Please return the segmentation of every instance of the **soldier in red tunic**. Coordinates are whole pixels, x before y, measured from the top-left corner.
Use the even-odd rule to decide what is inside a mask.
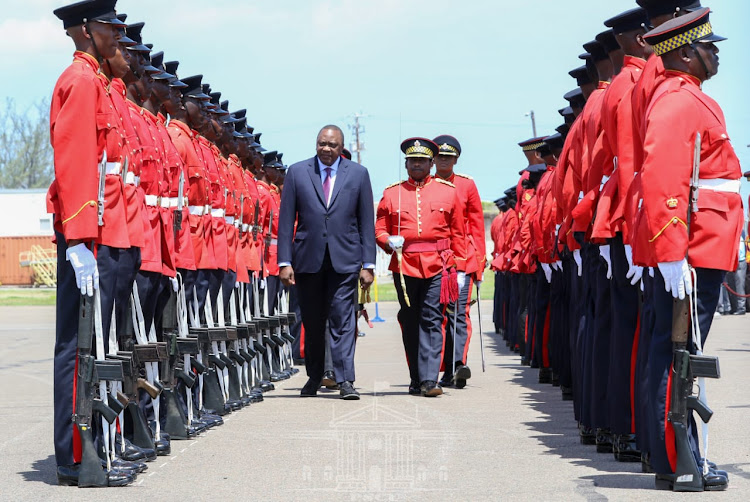
[[[726,271],[734,271],[738,254],[737,244],[744,222],[740,190],[741,168],[727,132],[723,113],[718,104],[701,90],[702,83],[717,74],[719,63],[717,41],[724,40],[713,33],[709,19],[709,9],[705,8],[669,21],[646,35],[646,40],[662,60],[665,68],[664,79],[655,90],[645,116],[643,165],[641,169],[642,201],[633,231],[646,237],[638,242],[648,242],[650,260],[644,264],[656,268],[654,290],[651,299],[655,320],[650,342],[648,384],[651,413],[649,433],[651,464],[657,475],[657,486],[680,488],[684,481],[673,476],[678,458],[672,425],[667,418],[670,386],[674,384],[672,370],[672,298],[683,298],[694,293],[693,305],[702,346],[708,335]],[[703,477],[706,490],[723,490],[729,481],[723,472],[710,469]],[[693,436],[693,457],[701,460],[696,425],[690,415],[689,429]],[[697,204],[691,203],[691,185],[699,190]],[[699,159],[693,159],[697,135],[700,135]],[[699,165],[698,179],[693,179],[693,164],[697,161]],[[689,341],[688,347],[691,351],[696,347]]]
[[[480,197],[474,180],[468,175],[457,173],[453,170],[461,154],[461,146],[457,139],[449,135],[440,135],[433,140],[439,147],[439,154],[435,159],[436,171],[434,175],[454,184],[459,198],[464,204],[463,214],[459,215],[464,221],[467,257],[466,266],[466,279],[464,284],[459,283],[459,303],[445,306],[443,325],[445,344],[443,359],[444,374],[440,382],[441,387],[450,387],[454,385],[458,388],[465,387],[467,379],[471,377],[471,371],[466,364],[472,332],[470,313],[472,289],[481,285],[486,259],[484,213]],[[453,312],[456,307],[455,324]]]
[[[377,244],[392,256],[390,267],[401,308],[398,315],[411,378],[408,393],[432,397],[441,395],[443,391],[438,382],[443,344],[443,305],[456,301],[458,294],[457,283],[465,282],[466,255],[465,220],[461,217],[463,205],[453,184],[440,178],[430,177],[430,170],[440,147],[426,138],[413,138],[404,141],[400,146],[406,157],[406,168],[410,179],[386,188],[378,207],[375,231]]]
[[[126,132],[120,129],[121,123],[111,98],[111,81],[102,73],[101,66],[116,55],[123,23],[115,17],[115,0],[92,0],[61,7],[54,12],[75,44],[76,50],[72,63],[60,76],[53,91],[50,114],[50,137],[54,152],[55,178],[48,192],[48,207],[54,218],[58,263],[56,336],[54,364],[54,439],[58,483],[65,485],[78,485],[81,454],[81,446],[72,417],[76,384],[77,349],[80,294],[93,296],[95,288],[100,290],[103,332],[108,334],[116,289],[119,255],[131,248],[121,174]],[[120,486],[133,482],[135,476],[115,469],[108,473],[107,485]],[[103,162],[105,171],[104,194],[99,194],[100,172],[99,165]]]

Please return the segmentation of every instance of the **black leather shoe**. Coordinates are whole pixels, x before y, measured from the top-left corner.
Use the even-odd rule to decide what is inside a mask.
[[[538,383],[542,384],[551,383],[552,379],[551,374],[551,369],[549,368],[540,368],[539,373],[538,379]]]
[[[602,429],[600,428],[596,430],[596,437],[595,441],[597,448],[597,453],[613,453],[613,440],[611,432],[607,429]]]
[[[320,382],[317,380],[313,380],[312,378],[308,378],[308,380],[301,390],[300,395],[302,397],[317,397],[317,391],[320,386]]]
[[[360,396],[359,392],[355,389],[352,382],[346,381],[338,385],[340,392],[340,398],[344,400],[359,400]]]
[[[133,462],[124,460],[119,457],[115,457],[111,462],[112,469],[119,470],[129,474],[137,474],[146,471],[148,468],[147,464],[143,462]],[[101,463],[103,468],[106,468],[106,460],[102,459]]]
[[[596,445],[596,433],[590,428],[582,426],[579,431],[581,444],[588,445]]]
[[[411,381],[409,385],[408,390],[409,395],[417,395],[417,396],[421,395],[421,388],[418,382],[414,381]]]
[[[693,492],[705,490],[706,491],[725,491],[728,487],[728,482],[727,478],[711,471],[703,477],[703,484],[702,488],[691,485],[685,485],[675,484],[675,474],[656,474],[655,481],[655,485],[656,489],[665,490],[672,490],[678,492],[682,492],[686,491]]]
[[[260,388],[262,392],[266,392],[270,391],[275,390],[275,387],[270,381],[262,380],[259,385]]]
[[[551,382],[550,382],[553,387],[558,387],[560,386],[559,377],[557,373],[553,370],[552,373]]]
[[[572,401],[573,399],[573,393],[572,388],[561,385],[560,386],[563,401]]]
[[[64,486],[79,486],[79,475],[80,463],[67,466],[57,466],[57,474],[58,484]],[[107,486],[114,487],[130,485],[135,479],[136,476],[114,469],[107,473]],[[85,486],[81,485],[81,487],[89,487]]]
[[[527,357],[522,357],[521,360],[521,365],[524,366],[529,366],[530,364],[530,359],[525,358]]]
[[[613,448],[614,456],[617,461],[624,462],[641,462],[641,452],[637,449],[635,435],[628,434],[626,435],[619,435],[614,437]]]
[[[154,440],[154,443],[156,448],[156,452],[158,456],[165,456],[170,455],[171,451],[171,445],[170,441],[162,440],[164,439]]]
[[[329,370],[330,371],[325,371],[323,377],[320,384],[328,389],[334,390],[338,389],[338,385],[337,385],[335,377],[334,372]]]
[[[115,448],[121,458],[130,461],[147,461],[145,462],[156,460],[157,452],[152,448],[146,448],[137,446],[131,443],[128,439],[124,439],[124,450],[121,446],[122,437],[118,435],[115,442]]]
[[[423,381],[421,384],[421,392],[422,396],[427,397],[436,397],[443,394],[442,388],[438,385],[436,381]]]
[[[455,381],[455,385],[457,389],[461,389],[465,387],[467,379],[471,378],[471,371],[469,367],[465,365],[459,365],[456,370],[453,379]]]
[[[453,375],[444,374],[444,375],[439,382],[439,385],[444,388],[450,388],[454,387],[454,384]],[[416,384],[417,389],[419,390],[419,386],[420,385]],[[419,394],[421,391],[417,393]]]

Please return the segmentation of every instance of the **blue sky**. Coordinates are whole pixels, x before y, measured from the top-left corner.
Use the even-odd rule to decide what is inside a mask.
[[[262,132],[265,147],[283,151],[286,164],[313,156],[316,131],[327,122],[340,125],[348,134],[353,113],[364,113],[363,162],[370,170],[376,198],[404,172],[400,140],[412,136],[455,135],[460,141],[464,151],[457,170],[474,176],[483,200],[493,200],[517,180],[517,171],[526,165],[517,143],[532,136],[530,119],[524,115],[534,109],[539,134],[550,134],[563,121],[556,111],[566,104],[561,96],[576,85],[566,72],[580,64],[581,45],[603,30],[602,20],[636,5],[634,0],[573,0],[566,2],[550,0],[465,0],[241,0],[182,1],[119,0],[118,11],[129,14],[128,22],[145,21],[144,40],[165,52],[166,60],[179,59],[181,76],[202,73],[215,90],[221,91],[232,109],[247,108],[250,123]],[[5,10],[0,26],[0,56],[8,65],[0,84],[0,107],[11,96],[21,108],[50,94],[59,73],[70,63],[73,47],[52,11],[67,0],[24,0]],[[745,170],[750,169],[750,100],[747,93],[750,4],[747,0],[714,0],[703,4],[711,7],[714,31],[730,39],[720,44],[720,73],[703,88],[723,106],[730,135]],[[743,183],[745,196],[750,190],[749,183]]]

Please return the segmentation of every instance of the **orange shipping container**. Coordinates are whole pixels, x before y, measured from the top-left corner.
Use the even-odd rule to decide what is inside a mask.
[[[20,253],[29,251],[33,245],[37,245],[45,249],[54,249],[55,245],[52,242],[52,236],[29,236],[25,237],[0,237],[0,284],[7,285],[33,285],[32,268],[28,267],[22,267],[19,260]]]

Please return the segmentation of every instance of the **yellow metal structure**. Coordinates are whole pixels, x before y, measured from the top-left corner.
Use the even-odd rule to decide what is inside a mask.
[[[57,275],[57,264],[56,249],[45,249],[38,245],[33,245],[30,251],[20,252],[19,257],[21,267],[31,267],[33,274],[34,285],[38,286],[42,285],[50,287],[56,287]]]

